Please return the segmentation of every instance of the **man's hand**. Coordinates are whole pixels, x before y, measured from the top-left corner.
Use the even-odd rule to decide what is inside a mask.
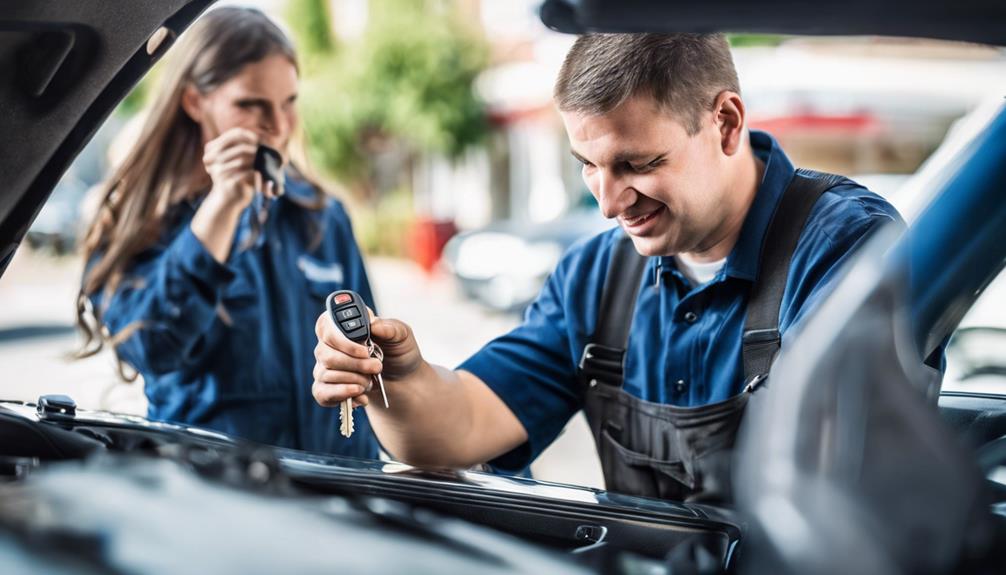
[[[326,311],[316,321],[316,332],[319,342],[315,349],[313,396],[321,406],[335,407],[350,397],[356,404],[367,406],[373,398],[379,403],[368,409],[368,418],[383,447],[395,458],[410,464],[462,468],[490,460],[527,441],[527,434],[521,423],[500,398],[481,380],[472,373],[452,370],[427,363],[422,357],[411,328],[399,321],[374,318],[370,310],[371,320],[371,337],[384,351],[384,362],[370,357],[366,347],[348,340],[334,324]],[[372,376],[382,372],[391,406],[386,410],[379,398],[380,389],[372,384]]]
[[[313,373],[314,381],[312,395],[321,406],[336,407],[347,398],[352,397],[357,405],[366,405],[370,402],[366,392],[380,392],[371,388],[372,376],[381,373],[386,383],[404,379],[413,374],[423,365],[423,360],[411,329],[404,322],[376,318],[368,308],[371,319],[371,335],[374,342],[381,347],[384,354],[384,362],[371,358],[366,347],[351,341],[335,326],[327,312],[321,314],[316,323],[316,334],[319,340],[315,350],[316,364]]]

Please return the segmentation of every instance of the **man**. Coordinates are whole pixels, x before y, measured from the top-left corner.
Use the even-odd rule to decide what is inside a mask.
[[[670,498],[729,497],[725,462],[748,396],[760,389],[782,338],[826,287],[855,248],[879,225],[901,219],[889,204],[846,178],[796,171],[770,135],[746,130],[746,112],[727,42],[722,35],[623,35],[583,35],[566,55],[554,95],[582,174],[605,217],[616,219],[621,226],[573,247],[563,258],[518,328],[487,345],[454,371],[424,360],[410,327],[396,320],[374,319],[372,333],[384,352],[384,362],[368,358],[365,349],[346,340],[326,316],[319,317],[313,395],[320,404],[335,407],[348,396],[367,406],[370,375],[382,371],[392,406],[366,409],[381,442],[393,456],[412,464],[463,467],[488,461],[500,469],[522,469],[555,439],[571,416],[584,408],[598,447],[609,490]]]

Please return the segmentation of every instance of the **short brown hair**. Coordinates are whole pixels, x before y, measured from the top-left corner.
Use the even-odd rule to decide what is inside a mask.
[[[726,90],[740,92],[739,83],[727,40],[723,34],[588,34],[578,38],[566,56],[555,85],[554,98],[561,111],[591,114],[604,114],[614,109],[631,97],[644,94],[653,97],[661,106],[679,117],[689,134],[698,133],[701,113],[711,109],[717,95]]]

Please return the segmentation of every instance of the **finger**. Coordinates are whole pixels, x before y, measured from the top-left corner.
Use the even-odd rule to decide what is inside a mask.
[[[369,397],[365,394],[358,396],[354,398],[353,403],[354,401],[354,406],[359,407],[366,407],[369,403]]]
[[[242,127],[234,127],[222,133],[218,139],[222,144],[229,145],[241,142],[248,143],[257,146],[260,139],[258,133],[250,129]]]
[[[249,165],[254,163],[255,154],[257,149],[255,145],[246,143],[239,143],[239,144],[221,149],[214,152],[210,158],[209,154],[204,154],[204,164],[215,164],[224,163],[239,157],[247,158]]]
[[[344,352],[332,348],[322,341],[316,345],[314,352],[316,362],[326,369],[340,371],[350,372],[367,376],[375,375],[381,372],[383,368],[381,361],[372,357],[361,358],[350,356]]]
[[[312,386],[312,395],[318,404],[327,407],[336,407],[348,398],[362,396],[364,392],[364,388],[362,386],[350,384],[328,384],[315,381]]]
[[[265,196],[270,199],[275,199],[279,196],[276,192],[276,187],[273,181],[270,180],[266,182],[264,192]]]
[[[335,326],[327,310],[318,317],[316,324],[316,335],[320,342],[335,350],[340,351],[353,357],[362,359],[371,357],[369,352],[365,346],[351,341]]]
[[[241,143],[257,147],[259,140],[258,135],[253,131],[243,128],[232,128],[219,136],[208,142],[204,149],[204,155],[216,155],[220,153],[225,149]]]
[[[360,385],[365,389],[372,383],[372,375],[350,371],[329,369],[324,364],[316,363],[312,373],[313,379],[322,383],[337,384],[347,384]]]
[[[233,187],[241,185],[253,186],[253,173],[250,169],[237,166],[233,166],[227,169],[221,168],[212,170],[208,173],[215,186]]]
[[[250,176],[253,172],[252,167],[252,161],[244,157],[240,157],[231,160],[225,163],[220,163],[213,166],[213,172],[225,177],[238,174],[246,174]]]

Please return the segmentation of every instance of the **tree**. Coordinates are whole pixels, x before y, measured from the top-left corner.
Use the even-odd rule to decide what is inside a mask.
[[[323,0],[291,0],[290,20],[300,45],[313,61],[303,80],[301,114],[315,163],[324,171],[367,193],[374,189],[375,158],[388,149],[398,150],[406,170],[416,155],[434,153],[456,158],[470,146],[480,144],[488,130],[483,105],[474,92],[474,80],[488,63],[488,49],[475,31],[460,20],[455,3],[444,0],[370,0],[367,30],[357,42],[337,46],[312,23],[319,19],[327,23],[327,8]]]

